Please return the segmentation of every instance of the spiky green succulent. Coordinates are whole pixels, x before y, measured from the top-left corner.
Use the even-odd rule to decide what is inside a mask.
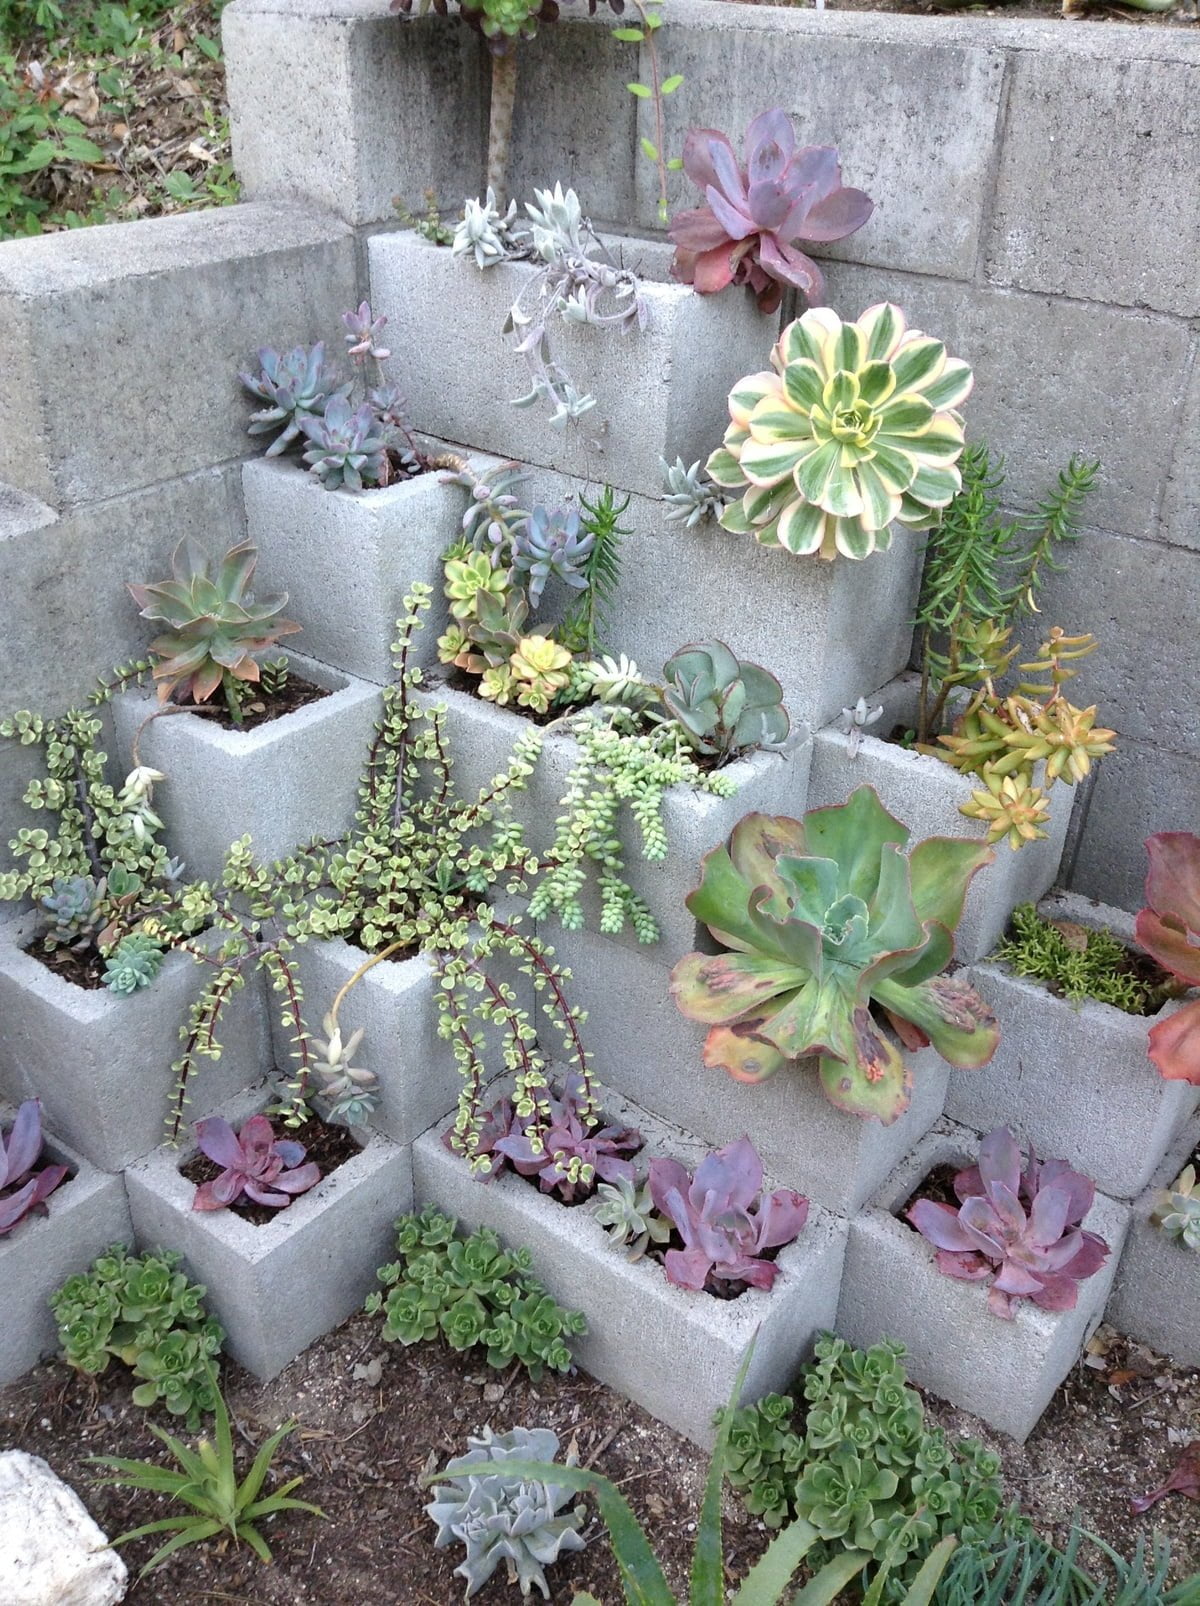
[[[825,1095],[840,1108],[890,1124],[910,1103],[911,1075],[901,1051],[931,1044],[952,1065],[971,1069],[989,1061],[1000,1039],[994,1015],[960,976],[943,974],[954,953],[953,937],[972,875],[995,857],[990,847],[968,839],[930,838],[908,849],[909,830],[885,810],[873,788],[863,785],[845,804],[811,811],[802,820],[751,813],[737,824],[728,844],[705,855],[701,885],[687,898],[687,907],[728,952],[687,955],[673,968],[671,990],[683,1015],[709,1025],[704,1063],[725,1069],[738,1080],[760,1082],[789,1062],[816,1054]]]
[[[1169,1236],[1176,1239],[1186,1248],[1200,1251],[1200,1187],[1197,1183],[1197,1171],[1195,1165],[1188,1165],[1170,1187],[1156,1194],[1151,1221]]]
[[[845,323],[828,307],[813,308],[786,328],[771,355],[772,371],[752,374],[736,384],[728,399],[731,422],[722,446],[709,457],[706,471],[719,487],[742,493],[721,515],[722,527],[798,554],[861,559],[890,545],[892,522],[919,529],[931,526],[962,485],[956,464],[963,448],[963,424],[955,409],[969,394],[973,380],[967,363],[947,356],[944,344],[908,327],[900,308],[884,302],[866,310],[855,323]]]

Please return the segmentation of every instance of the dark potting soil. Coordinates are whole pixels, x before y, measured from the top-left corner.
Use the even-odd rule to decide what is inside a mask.
[[[231,731],[249,731],[330,696],[330,689],[312,684],[293,672],[289,674],[282,690],[269,694],[262,693],[261,687],[255,687],[247,693],[242,703],[242,719],[240,723],[235,722],[227,706],[216,698],[203,705],[179,705]]]
[[[79,952],[66,946],[48,950],[44,949],[41,939],[37,939],[24,951],[63,979],[74,985],[90,990],[100,990],[104,985],[104,976],[106,961],[92,945]]]
[[[344,1126],[328,1124],[311,1115],[300,1127],[287,1128],[280,1122],[275,1122],[276,1136],[300,1142],[305,1148],[304,1164],[314,1160],[319,1165],[322,1181],[361,1150],[361,1145]],[[229,1209],[255,1226],[267,1225],[277,1220],[283,1211],[292,1206],[276,1208],[261,1205],[250,1200],[243,1194]],[[223,1170],[205,1155],[201,1153],[179,1168],[181,1175],[198,1186],[219,1176]]]
[[[916,1200],[925,1199],[935,1203],[947,1205],[956,1210],[960,1202],[953,1186],[954,1179],[964,1165],[944,1163],[934,1167],[895,1211],[895,1215],[914,1231],[917,1231],[907,1219],[907,1212]]]

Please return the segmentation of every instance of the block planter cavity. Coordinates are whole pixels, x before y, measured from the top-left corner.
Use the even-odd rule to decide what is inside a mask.
[[[297,653],[285,654],[294,673],[331,694],[247,731],[226,729],[213,717],[188,713],[168,714],[145,723],[156,707],[152,692],[129,691],[113,701],[119,749],[127,759],[137,738],[140,760],[167,776],[156,793],[155,806],[165,823],[167,840],[195,878],[218,880],[229,846],[245,834],[251,835],[254,855],[261,862],[273,861],[310,839],[338,837],[351,826],[370,739],[382,708],[378,687],[350,678]]]
[[[4,1291],[4,1317],[0,1324],[0,1385],[15,1379],[57,1348],[57,1327],[47,1299],[68,1277],[87,1270],[92,1261],[114,1243],[133,1243],[124,1180],[96,1169],[47,1132],[40,1160],[69,1165],[72,1172],[47,1199],[44,1214],[33,1212],[0,1240],[0,1284]],[[0,1125],[9,1126],[14,1112],[4,1108]]]
[[[960,806],[984,785],[977,777],[964,775],[933,756],[917,753],[867,733],[854,757],[849,737],[835,728],[815,732],[808,807],[842,803],[860,784],[872,784],[886,808],[909,828],[913,842],[936,835],[981,839],[987,834],[982,823],[960,814]],[[1047,837],[1014,852],[1004,841],[995,846],[995,861],[974,876],[955,938],[956,957],[962,962],[977,959],[990,952],[1002,935],[1015,906],[1038,899],[1053,884],[1061,861],[1074,800],[1074,789],[1059,783],[1050,790],[1050,818]],[[884,731],[915,722],[919,677],[907,673],[867,698],[885,711],[874,729]]]
[[[263,1226],[256,1225],[229,1211],[198,1212],[191,1208],[195,1187],[178,1169],[197,1154],[195,1146],[155,1151],[129,1168],[126,1177],[134,1233],[142,1250],[164,1246],[182,1251],[187,1274],[207,1288],[207,1305],[225,1329],[227,1353],[261,1379],[271,1379],[301,1351],[360,1307],[392,1245],[392,1221],[411,1207],[411,1152],[379,1133],[363,1134],[365,1146]],[[267,1103],[260,1090],[224,1106],[221,1112],[235,1128]]]
[[[42,1100],[45,1123],[101,1170],[118,1171],[162,1142],[176,1084],[170,1066],[180,1053],[179,1030],[207,979],[206,968],[186,954],[169,954],[155,982],[128,997],[77,986],[52,971],[27,949],[37,942],[38,916],[26,916],[0,927],[0,1091],[13,1100],[36,1096]],[[224,1048],[220,1061],[198,1058],[188,1086],[188,1118],[197,1118],[260,1078],[270,1063],[264,979],[253,972],[226,1005],[218,1037]]]
[[[406,231],[376,235],[368,243],[372,305],[389,315],[388,336],[394,355],[383,367],[409,401],[414,422],[423,432],[523,461],[552,466],[582,478],[657,497],[662,493],[661,458],[703,459],[719,443],[728,422],[726,395],[738,379],[765,366],[779,320],[760,315],[749,296],[704,297],[666,280],[671,248],[657,242],[609,240],[612,258],[642,274],[650,318],[647,327],[626,332],[567,324],[556,315],[549,329],[554,355],[582,391],[596,395],[598,405],[567,433],[550,428],[548,407],[513,408],[510,401],[530,390],[528,371],[501,331],[511,305],[536,271],[531,263],[506,263],[484,271]]]
[[[973,964],[969,979],[996,1013],[1003,1031],[994,1060],[977,1077],[956,1079],[948,1092],[946,1114],[983,1132],[1004,1123],[1021,1132],[1043,1156],[1064,1157],[1111,1195],[1124,1199],[1136,1195],[1148,1184],[1167,1148],[1200,1101],[1200,1087],[1163,1078],[1147,1054],[1149,1028],[1182,1005],[1172,1000],[1154,1017],[1133,1015],[1090,999],[1077,1004],[1053,995],[1042,982],[1013,974],[1000,964]],[[1120,940],[1133,945],[1134,919],[1126,912],[1101,906],[1077,895],[1059,893],[1041,902],[1040,913],[1093,928],[1109,927]]]
[[[978,1156],[977,1135],[947,1122],[927,1135],[876,1196],[871,1205],[851,1222],[837,1331],[863,1349],[885,1337],[903,1342],[909,1352],[905,1365],[912,1380],[1022,1443],[1033,1429],[1103,1314],[1128,1226],[1129,1208],[1098,1193],[1083,1226],[1107,1240],[1111,1255],[1100,1272],[1080,1283],[1078,1304],[1073,1311],[1051,1313],[1021,1300],[1011,1323],[989,1313],[985,1285],[955,1280],[936,1271],[933,1247],[897,1215],[932,1170],[941,1165],[966,1166]]]
[[[714,1412],[728,1401],[746,1347],[757,1332],[754,1357],[742,1396],[744,1402],[789,1386],[819,1332],[831,1325],[836,1306],[847,1224],[814,1205],[801,1235],[778,1254],[779,1275],[771,1291],[748,1290],[732,1302],[671,1286],[661,1265],[649,1258],[632,1264],[614,1247],[586,1205],[568,1207],[540,1192],[536,1183],[509,1173],[486,1184],[471,1176],[463,1160],[447,1152],[436,1129],[422,1136],[412,1149],[416,1198],[456,1216],[467,1228],[493,1227],[506,1244],[530,1249],[534,1274],[560,1304],[585,1312],[589,1333],[572,1344],[580,1365],[700,1445],[712,1444]],[[606,1089],[599,1089],[601,1104],[607,1118],[639,1127],[647,1143],[634,1162],[641,1180],[651,1157],[669,1155],[693,1170],[709,1149]]]
[[[1113,1294],[1105,1314],[1107,1321],[1120,1332],[1145,1343],[1182,1366],[1200,1366],[1200,1254],[1161,1230],[1149,1220],[1158,1190],[1169,1188],[1200,1147],[1200,1121],[1191,1123],[1159,1167],[1145,1193],[1133,1204],[1128,1237],[1117,1273]]]

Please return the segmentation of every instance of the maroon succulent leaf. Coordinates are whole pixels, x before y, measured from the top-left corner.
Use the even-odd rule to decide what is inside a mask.
[[[60,1164],[45,1164],[35,1175],[32,1170],[42,1152],[41,1109],[40,1100],[30,1099],[22,1103],[6,1136],[0,1131],[0,1236],[10,1231],[27,1215],[42,1205],[68,1174],[68,1167]]]
[[[1178,1492],[1193,1500],[1200,1500],[1200,1438],[1191,1441],[1184,1449],[1177,1464],[1164,1484],[1143,1496],[1130,1500],[1131,1511],[1135,1514],[1142,1514],[1171,1493]]]
[[[801,243],[824,244],[843,239],[861,227],[873,212],[873,202],[861,191],[843,186],[836,148],[811,146],[797,149],[794,128],[783,110],[774,108],[757,116],[746,129],[746,165],[740,165],[727,136],[713,129],[692,129],[684,139],[683,169],[705,196],[706,205],[676,214],[668,231],[677,248],[671,272],[703,294],[715,293],[731,283],[746,284],[756,293],[760,310],[768,314],[778,308],[785,286],[797,288],[815,305],[824,292],[822,271],[799,247]]]
[[[244,1123],[239,1134],[220,1116],[207,1117],[194,1126],[198,1144],[204,1154],[223,1169],[218,1177],[198,1186],[193,1201],[193,1210],[215,1210],[231,1206],[244,1193],[249,1200],[275,1209],[290,1205],[293,1197],[313,1187],[320,1179],[320,1169],[315,1162],[304,1163],[305,1147],[293,1139],[277,1139],[266,1115],[255,1115]]]
[[[1152,836],[1145,841],[1150,863],[1145,889],[1146,906],[1136,915],[1136,939],[1154,960],[1190,987],[1200,986],[1200,837],[1187,832],[1164,832]],[[1200,1084],[1200,999],[1189,1003],[1150,1029],[1148,1054],[1164,1078]]]
[[[518,1115],[510,1097],[502,1098],[485,1116],[474,1153],[491,1157],[490,1169],[481,1173],[485,1181],[500,1174],[509,1164],[523,1177],[536,1177],[543,1192],[553,1193],[565,1203],[573,1203],[590,1189],[595,1179],[612,1182],[624,1177],[632,1180],[634,1173],[628,1158],[642,1148],[642,1135],[634,1128],[611,1125],[596,1128],[592,1114],[584,1112],[585,1087],[577,1072],[566,1079],[561,1096],[546,1093],[529,1117]],[[588,1169],[587,1179],[571,1180],[570,1167],[575,1160]],[[454,1150],[455,1136],[449,1132],[444,1140]]]

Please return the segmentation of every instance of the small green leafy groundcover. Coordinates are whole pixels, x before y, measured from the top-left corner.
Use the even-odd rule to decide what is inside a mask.
[[[114,1357],[131,1367],[141,1381],[133,1392],[133,1402],[146,1408],[161,1400],[172,1414],[185,1417],[190,1431],[196,1431],[202,1414],[216,1410],[218,1399],[214,1363],[225,1337],[220,1325],[203,1309],[204,1286],[191,1284],[179,1268],[180,1254],[161,1250],[131,1257],[125,1247],[119,1244],[97,1259],[89,1271],[70,1278],[49,1300],[57,1321],[64,1360],[75,1369],[94,1376],[104,1372]]]
[[[488,1364],[499,1369],[518,1359],[536,1382],[546,1368],[566,1373],[572,1364],[568,1340],[587,1331],[583,1314],[561,1308],[532,1275],[532,1259],[525,1249],[505,1251],[493,1230],[483,1229],[459,1239],[456,1220],[431,1208],[398,1218],[396,1229],[400,1259],[381,1268],[377,1275],[388,1291],[369,1295],[365,1310],[384,1314],[384,1339],[409,1345],[443,1335],[456,1351],[483,1347]]]
[[[1126,947],[1107,929],[1094,931],[1041,917],[1033,904],[1023,904],[1014,911],[1009,934],[995,949],[993,957],[1018,975],[1047,982],[1072,1003],[1091,998],[1129,1013],[1154,1014],[1169,994],[1169,982],[1157,986],[1136,973]]]

